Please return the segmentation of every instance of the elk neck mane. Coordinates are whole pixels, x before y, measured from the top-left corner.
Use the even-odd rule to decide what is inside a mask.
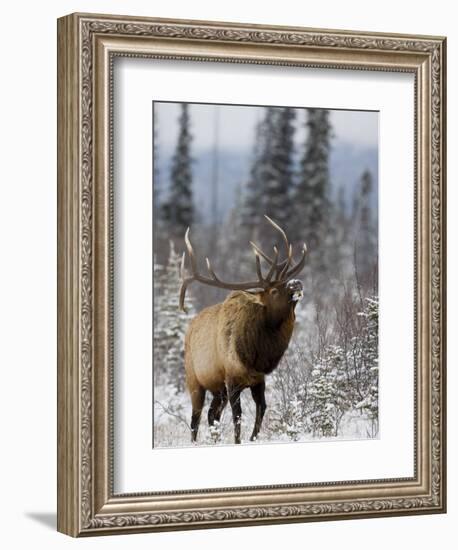
[[[261,373],[268,374],[276,368],[288,345],[293,331],[295,316],[293,305],[283,312],[277,312],[274,318],[260,299],[260,293],[254,293],[242,291],[238,291],[230,294],[220,306],[224,313],[221,317],[225,324],[223,331],[228,344],[232,343],[239,359],[247,369]]]

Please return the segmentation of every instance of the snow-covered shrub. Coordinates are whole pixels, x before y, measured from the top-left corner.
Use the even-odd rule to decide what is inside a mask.
[[[314,435],[329,436],[339,436],[339,426],[345,412],[350,409],[351,405],[350,381],[346,372],[343,351],[339,346],[330,346],[320,363],[316,364],[312,372],[309,387],[309,399],[308,408],[310,412],[311,427]]]
[[[362,307],[355,317],[351,309],[354,305],[347,300],[346,309],[347,313],[337,338],[338,344],[328,344],[320,351],[320,355],[315,360],[309,383],[309,397],[307,405],[311,428],[314,435],[329,436],[338,436],[342,419],[347,412],[353,410],[365,415],[371,424],[368,436],[374,437],[378,430],[378,298],[372,297],[364,299]],[[354,320],[352,325],[347,321],[350,316]]]
[[[271,403],[268,410],[268,430],[272,439],[279,436],[283,436],[296,442],[307,430],[307,401],[308,391],[307,387],[310,374],[310,365],[302,349],[297,345],[291,344],[279,366],[272,374],[269,380],[269,384],[272,388]]]
[[[366,299],[366,303],[364,308],[360,315],[364,322],[363,338],[361,340],[361,361],[364,366],[364,375],[360,388],[361,400],[355,404],[355,408],[360,410],[365,413],[371,422],[371,436],[375,436],[378,430],[378,379],[379,375],[378,360],[378,321],[379,307],[378,298],[372,297]]]
[[[155,262],[154,267],[154,333],[153,344],[154,374],[155,384],[169,384],[178,392],[184,391],[184,340],[186,329],[192,314],[192,304],[188,295],[186,299],[187,314],[179,310],[179,294],[181,283],[179,270],[181,261],[180,255],[176,253],[173,243],[171,241],[168,261],[165,266],[160,265]]]

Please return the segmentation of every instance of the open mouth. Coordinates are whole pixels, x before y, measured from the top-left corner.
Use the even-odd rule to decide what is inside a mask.
[[[291,298],[289,299],[293,302],[298,302],[303,299],[304,296],[303,289],[301,281],[300,281],[296,279],[291,279],[287,284],[287,286],[291,293]]]
[[[296,290],[291,296],[291,301],[294,302],[298,302],[302,300],[304,296],[304,294],[302,290]]]

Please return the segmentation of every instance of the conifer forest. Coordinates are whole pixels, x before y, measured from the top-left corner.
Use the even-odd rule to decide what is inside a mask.
[[[279,233],[265,221],[265,214],[285,230],[296,260],[304,242],[308,245],[305,266],[298,277],[303,285],[303,299],[297,304],[293,335],[277,368],[265,378],[267,408],[258,438],[249,442],[257,410],[249,390],[242,391],[242,444],[284,443],[324,440],[377,438],[379,433],[378,366],[378,113],[310,108],[217,105],[155,102],[153,110],[153,208],[154,302],[152,431],[154,447],[191,446],[191,401],[186,388],[184,362],[184,337],[191,319],[206,307],[223,301],[230,291],[193,282],[186,291],[186,313],[179,308],[182,254],[186,250],[184,236],[189,227],[200,273],[209,273],[205,259],[209,257],[213,271],[226,282],[256,279],[256,264],[250,240],[272,255],[274,245],[280,250],[280,260],[286,256]],[[206,418],[211,396],[207,395],[196,445],[234,444],[234,435],[230,405],[223,410],[220,421],[209,426]],[[267,271],[269,266],[261,257],[262,270]]]

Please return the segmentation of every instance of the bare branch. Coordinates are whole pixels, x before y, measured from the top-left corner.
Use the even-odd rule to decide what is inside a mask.
[[[191,427],[183,416],[179,415],[179,414],[172,411],[171,408],[164,405],[160,402],[156,400],[154,402],[155,405],[159,405],[164,413],[169,415],[175,418],[184,423],[189,430],[191,430]]]

